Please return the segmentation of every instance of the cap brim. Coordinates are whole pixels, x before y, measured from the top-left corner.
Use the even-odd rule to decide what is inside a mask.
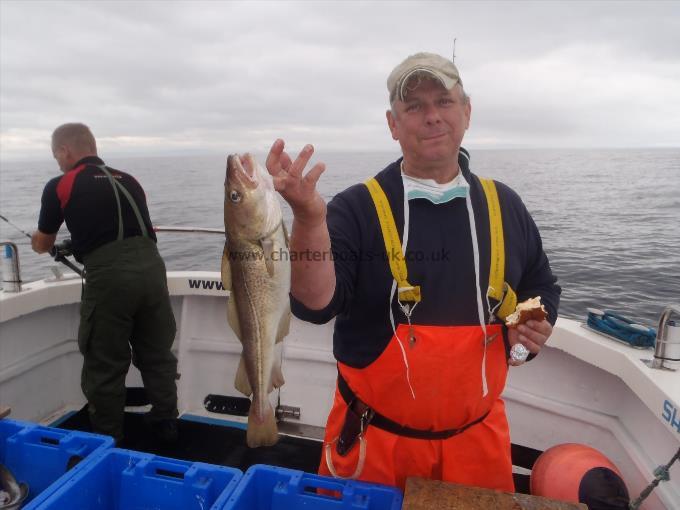
[[[442,84],[445,89],[450,90],[460,81],[445,74],[430,68],[422,67],[418,67],[410,70],[402,76],[398,84],[397,91],[397,96],[400,101],[404,101],[405,93],[404,95],[405,88],[410,78],[417,73],[425,73],[430,75]]]

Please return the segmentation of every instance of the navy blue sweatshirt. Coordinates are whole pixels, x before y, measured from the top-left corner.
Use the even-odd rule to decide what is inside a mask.
[[[393,336],[388,307],[393,280],[379,222],[373,202],[365,185],[357,184],[338,194],[328,204],[327,222],[330,234],[336,277],[336,287],[331,303],[321,311],[310,310],[291,296],[292,311],[300,319],[315,323],[324,323],[336,317],[334,336],[334,354],[337,360],[355,368],[363,368],[379,357]],[[414,324],[447,326],[456,325],[478,325],[477,296],[472,238],[465,198],[458,198],[436,205],[425,199],[409,200],[409,234],[406,255],[409,283],[421,286],[422,300],[413,311],[412,320]],[[516,292],[519,302],[539,295],[549,314],[549,322],[555,324],[561,290],[551,270],[537,227],[519,196],[506,185],[496,182],[502,214],[505,245],[505,279]],[[488,286],[490,262],[490,235],[489,218],[485,195],[478,178],[470,172],[467,152],[461,148],[459,164],[464,177],[469,182],[479,249],[481,290],[484,297]],[[404,221],[403,185],[399,159],[375,176],[388,198],[402,242]],[[407,321],[394,296],[391,304],[396,325]],[[487,306],[484,298],[485,318],[489,322]]]

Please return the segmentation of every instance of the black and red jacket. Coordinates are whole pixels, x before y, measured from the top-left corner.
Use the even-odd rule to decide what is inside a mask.
[[[51,179],[44,188],[38,225],[38,229],[45,234],[56,234],[64,220],[71,235],[74,256],[79,262],[87,254],[99,247],[116,240],[118,233],[118,218],[117,207],[113,188],[108,178],[97,165],[104,165],[103,161],[94,155],[79,160],[73,168],[61,176]],[[151,238],[156,241],[148,210],[144,191],[138,182],[130,174],[107,167],[113,176],[125,187],[135,200]],[[125,238],[142,235],[138,222],[131,207],[125,197],[121,196],[121,205]]]

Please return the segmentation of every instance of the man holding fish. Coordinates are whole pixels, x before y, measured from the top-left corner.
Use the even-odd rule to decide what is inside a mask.
[[[320,162],[304,173],[314,149],[308,144],[294,160],[285,152],[283,140],[274,142],[266,162],[274,187],[290,205],[294,216],[290,241],[290,301],[293,314],[304,320],[321,324],[335,317],[334,354],[338,362],[338,385],[327,425],[320,472],[403,487],[408,476],[418,476],[504,490],[513,491],[509,430],[502,399],[508,366],[522,363],[510,356],[510,347],[519,343],[535,356],[550,336],[557,314],[560,290],[544,252],[537,227],[517,194],[501,183],[480,178],[471,172],[469,153],[460,146],[470,121],[471,106],[454,63],[438,55],[422,53],[408,57],[392,71],[387,81],[391,103],[386,118],[393,139],[398,141],[404,155],[364,184],[356,184],[339,194],[327,206],[315,187],[326,167]],[[283,382],[269,352],[287,330],[286,312],[270,307],[271,320],[259,321],[268,338],[267,348],[256,357],[267,360],[244,369],[250,382],[268,389]],[[548,315],[508,328],[502,321],[513,312],[518,301],[541,297]],[[278,214],[263,221],[259,215],[258,249],[265,253],[284,244]],[[270,421],[271,409],[257,396],[252,413],[259,426]],[[240,188],[250,188],[258,171],[249,170]],[[252,166],[252,162],[230,159],[229,166]],[[271,262],[259,272],[278,275]],[[243,189],[233,194],[233,201],[243,201]],[[239,311],[240,323],[254,321]],[[228,280],[237,278],[232,264]]]

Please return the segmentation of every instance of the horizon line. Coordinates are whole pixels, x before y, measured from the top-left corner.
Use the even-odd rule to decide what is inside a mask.
[[[628,151],[651,150],[680,150],[680,145],[644,145],[632,147],[610,146],[509,146],[481,147],[473,145],[468,146],[462,145],[462,147],[476,152],[481,151],[538,151],[542,150],[551,151],[586,150],[615,150]],[[175,150],[170,149],[159,151],[148,151],[138,150],[120,151],[116,150],[107,152],[107,157],[133,157],[138,158],[207,156],[228,155],[231,151],[224,151],[200,149],[189,149]],[[394,149],[358,149],[352,150],[340,149],[323,150],[327,154],[378,154],[401,153],[398,147]],[[11,156],[5,156],[0,153],[0,163],[5,162],[50,162],[54,159],[47,155],[38,157],[30,155]],[[257,154],[267,153],[267,148],[260,151],[245,151]],[[100,152],[99,157],[103,157]]]

